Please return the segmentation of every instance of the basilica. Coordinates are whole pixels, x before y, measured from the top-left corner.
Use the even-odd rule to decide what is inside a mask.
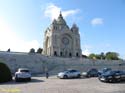
[[[67,57],[81,57],[82,54],[81,49],[80,42],[80,38],[79,29],[76,24],[73,24],[71,28],[70,29],[63,17],[61,13],[61,11],[57,19],[54,19],[51,24],[46,30],[44,35],[43,48],[43,54],[48,56],[52,56]]]

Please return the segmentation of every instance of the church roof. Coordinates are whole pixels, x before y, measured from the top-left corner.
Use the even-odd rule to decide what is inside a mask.
[[[61,11],[57,20],[57,24],[62,25],[66,25],[65,19],[64,21],[62,14],[61,13]]]
[[[57,21],[54,19],[52,23],[53,24],[57,24]]]

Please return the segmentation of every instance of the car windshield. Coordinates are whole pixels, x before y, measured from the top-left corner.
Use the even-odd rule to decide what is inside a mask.
[[[20,70],[20,72],[29,72],[29,70]]]
[[[97,69],[92,69],[88,71],[91,71],[94,72],[92,71],[97,72]]]
[[[108,71],[104,74],[115,74],[117,72],[113,71]]]
[[[65,73],[70,72],[79,72],[76,70],[68,70],[64,71]]]
[[[100,71],[104,72],[111,71],[111,68],[104,68],[101,70]]]

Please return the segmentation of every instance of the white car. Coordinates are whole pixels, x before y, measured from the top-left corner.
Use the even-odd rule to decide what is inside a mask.
[[[57,77],[60,78],[65,78],[63,79],[70,78],[80,78],[80,76],[81,76],[79,71],[75,70],[66,70],[66,71],[58,73]]]
[[[26,80],[30,81],[31,79],[31,73],[28,68],[19,68],[17,72],[15,74],[15,81],[19,81]]]

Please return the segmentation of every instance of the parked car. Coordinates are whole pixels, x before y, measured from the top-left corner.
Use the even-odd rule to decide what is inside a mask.
[[[15,81],[30,81],[31,79],[31,73],[29,69],[27,68],[19,68],[15,74]]]
[[[94,68],[91,69],[86,72],[82,72],[81,76],[84,77],[97,77],[98,75],[98,70]]]
[[[66,70],[66,71],[58,73],[57,77],[60,78],[65,78],[63,79],[70,78],[80,78],[80,72],[77,70]]]
[[[118,71],[109,71],[100,75],[100,77],[98,77],[100,81],[105,82],[119,82],[125,80],[125,71],[121,71],[117,70]]]
[[[104,68],[98,71],[98,76],[100,76],[100,75],[112,70],[111,68]]]

